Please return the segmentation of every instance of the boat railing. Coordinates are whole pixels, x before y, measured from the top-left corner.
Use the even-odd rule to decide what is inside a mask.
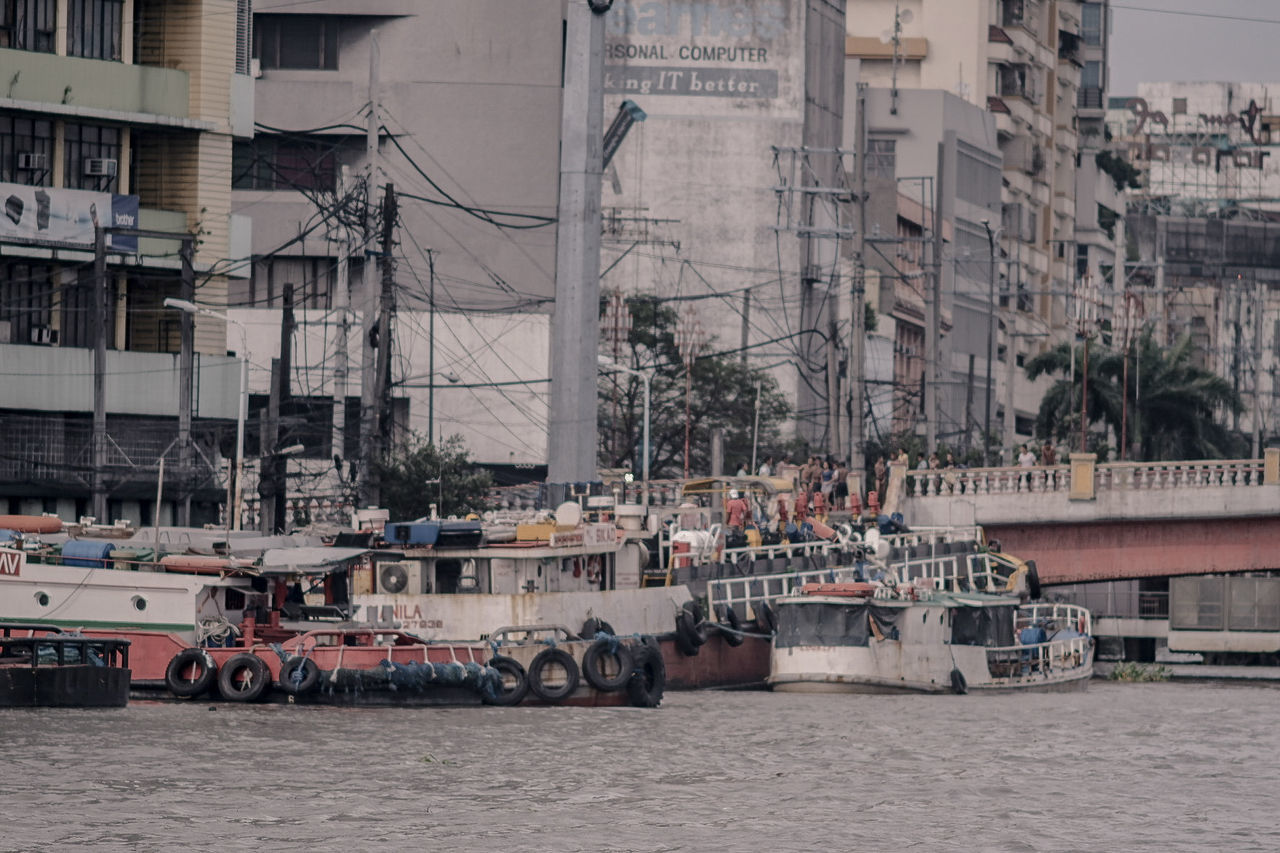
[[[761,603],[771,603],[777,599],[797,593],[805,583],[834,583],[857,580],[857,570],[852,568],[826,568],[824,569],[751,576],[747,577],[709,580],[707,589],[708,601],[711,612],[708,618],[719,622],[723,608],[733,608],[738,615],[745,619],[757,619],[757,609]]]
[[[986,648],[989,674],[996,678],[1007,678],[1038,674],[1048,675],[1053,672],[1075,669],[1088,663],[1091,639],[1084,635],[1038,643]]]
[[[131,641],[127,639],[115,639],[93,638],[71,633],[60,633],[49,636],[0,637],[0,664],[29,666],[33,668],[44,666],[93,665],[112,667],[129,668],[128,650]]]
[[[952,592],[974,591],[997,593],[1006,591],[1009,579],[999,573],[990,557],[985,553],[957,553],[929,555],[905,559],[895,563],[889,563],[888,567],[901,583],[910,583],[923,579],[931,582],[932,588]]]
[[[1015,631],[1028,627],[1048,623],[1061,628],[1070,628],[1083,635],[1092,635],[1092,615],[1088,609],[1079,605],[1063,603],[1038,603],[1019,606],[1015,621]]]

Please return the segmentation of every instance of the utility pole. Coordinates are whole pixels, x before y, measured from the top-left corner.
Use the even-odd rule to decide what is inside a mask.
[[[1260,458],[1262,454],[1262,411],[1260,403],[1260,393],[1263,353],[1262,341],[1263,329],[1263,318],[1266,301],[1266,285],[1259,281],[1255,281],[1255,291],[1253,303],[1254,325],[1253,333],[1254,345],[1252,354],[1254,363],[1253,368],[1253,458]]]
[[[280,357],[272,361],[272,382],[268,406],[268,424],[261,440],[260,485],[260,530],[267,534],[284,532],[286,524],[287,484],[287,458],[280,453],[282,411],[291,398],[291,385],[292,339],[295,327],[294,306],[294,285],[286,282],[283,287],[283,303],[280,338]]]
[[[336,291],[333,296],[332,306],[337,316],[337,323],[333,378],[333,425],[331,445],[332,455],[338,458],[338,475],[342,476],[341,462],[346,458],[346,402],[349,370],[348,355],[350,319],[349,304],[349,266],[350,244],[349,235],[343,220],[348,182],[348,167],[344,165],[340,170],[337,189],[338,207],[338,246]]]
[[[435,293],[434,250],[428,248],[427,255],[429,270],[429,316],[428,339],[429,346],[428,363],[428,437],[429,443],[434,445],[436,441],[434,431],[434,391],[436,378],[434,337],[436,313]]]
[[[924,386],[924,407],[926,426],[926,447],[929,454],[936,452],[939,420],[939,395],[941,328],[941,303],[944,238],[943,229],[943,211],[945,176],[946,144],[941,141],[938,145],[933,223],[932,275],[930,281],[930,293],[925,305],[925,346],[926,374]]]
[[[382,213],[380,311],[378,321],[378,343],[376,364],[375,393],[376,404],[374,429],[372,434],[374,458],[380,458],[387,447],[392,424],[389,379],[390,353],[392,342],[391,322],[394,311],[394,268],[393,257],[394,233],[398,214],[397,203],[393,183],[387,183],[384,190]],[[371,491],[376,496],[378,491],[377,484],[372,484]]]
[[[105,479],[106,451],[106,414],[105,373],[107,341],[107,282],[105,248],[105,233],[94,208],[92,213],[95,232],[94,247],[94,368],[93,391],[94,410],[92,432],[92,515],[101,523],[108,523],[107,494]],[[182,322],[184,331],[190,322],[184,315]]]
[[[849,364],[850,393],[849,430],[849,472],[853,481],[850,485],[850,494],[861,500],[865,473],[863,408],[865,396],[865,350],[866,328],[865,313],[867,209],[867,133],[866,100],[867,84],[859,82],[857,86],[856,149],[858,180],[858,211],[857,242],[851,298],[852,303]]]
[[[566,25],[556,263],[556,288],[550,359],[551,391],[548,438],[548,481],[555,483],[584,482],[596,479],[597,429],[597,392],[601,216],[600,203],[603,151],[604,16],[610,5],[602,0],[569,0],[566,7]]]
[[[181,491],[181,500],[178,504],[178,526],[189,526],[191,522],[190,514],[193,477],[193,459],[191,435],[194,376],[194,315],[181,311],[181,327],[179,369],[180,373],[178,442]],[[193,301],[195,297],[193,255],[194,248],[192,240],[184,240],[180,247],[181,271],[181,298],[189,302]]]
[[[988,221],[984,219],[983,224],[988,237],[989,247],[989,312],[987,328],[986,355],[986,383],[984,393],[984,408],[983,463],[985,467],[990,467],[990,437],[992,413],[994,402],[992,372],[996,349],[995,344],[995,320],[997,309],[995,282],[996,278],[995,251],[995,236]]]
[[[1003,446],[1010,449],[1009,465],[1016,464],[1016,455],[1012,451],[1015,444],[1016,434],[1015,398],[1014,389],[1016,370],[1017,311],[1010,313],[1009,324],[1007,332],[1005,407],[1003,429],[1004,435]]]
[[[369,108],[366,130],[366,161],[362,283],[362,314],[361,318],[362,348],[360,427],[360,460],[358,498],[361,506],[370,506],[376,503],[372,479],[372,467],[377,425],[377,355],[375,351],[375,340],[381,337],[384,330],[378,328],[377,323],[381,312],[379,287],[375,281],[372,246],[375,239],[374,189],[379,171],[378,137],[380,125],[378,91],[379,53],[376,32],[370,29],[370,58],[368,94]]]

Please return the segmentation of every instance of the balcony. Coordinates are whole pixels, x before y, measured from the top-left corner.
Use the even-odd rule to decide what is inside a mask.
[[[1100,110],[1104,109],[1104,90],[1100,87],[1081,87],[1077,94],[1077,107],[1081,109]]]
[[[189,77],[186,72],[172,69],[0,48],[0,66],[4,71],[7,93],[0,104],[8,108],[73,116],[80,116],[134,123],[206,129],[207,122],[190,119]]]

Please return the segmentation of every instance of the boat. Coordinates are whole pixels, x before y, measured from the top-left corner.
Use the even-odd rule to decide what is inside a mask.
[[[54,625],[13,623],[0,625],[0,708],[37,707],[109,708],[127,706],[130,686],[129,643],[128,639],[101,639],[65,631]]]
[[[1089,611],[1074,605],[1030,602],[1032,588],[1038,586],[1034,564],[995,551],[979,553],[932,547],[892,566],[880,559],[888,550],[870,538],[868,560],[826,582],[808,582],[772,603],[776,624],[770,659],[769,687],[778,692],[931,693],[1050,691],[1084,689],[1092,676],[1094,645]]]

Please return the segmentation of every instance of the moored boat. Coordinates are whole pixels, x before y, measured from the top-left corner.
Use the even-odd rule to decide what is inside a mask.
[[[13,623],[0,626],[0,708],[23,707],[123,707],[128,703],[130,680],[129,640],[93,638],[77,633],[64,632],[57,626]]]

